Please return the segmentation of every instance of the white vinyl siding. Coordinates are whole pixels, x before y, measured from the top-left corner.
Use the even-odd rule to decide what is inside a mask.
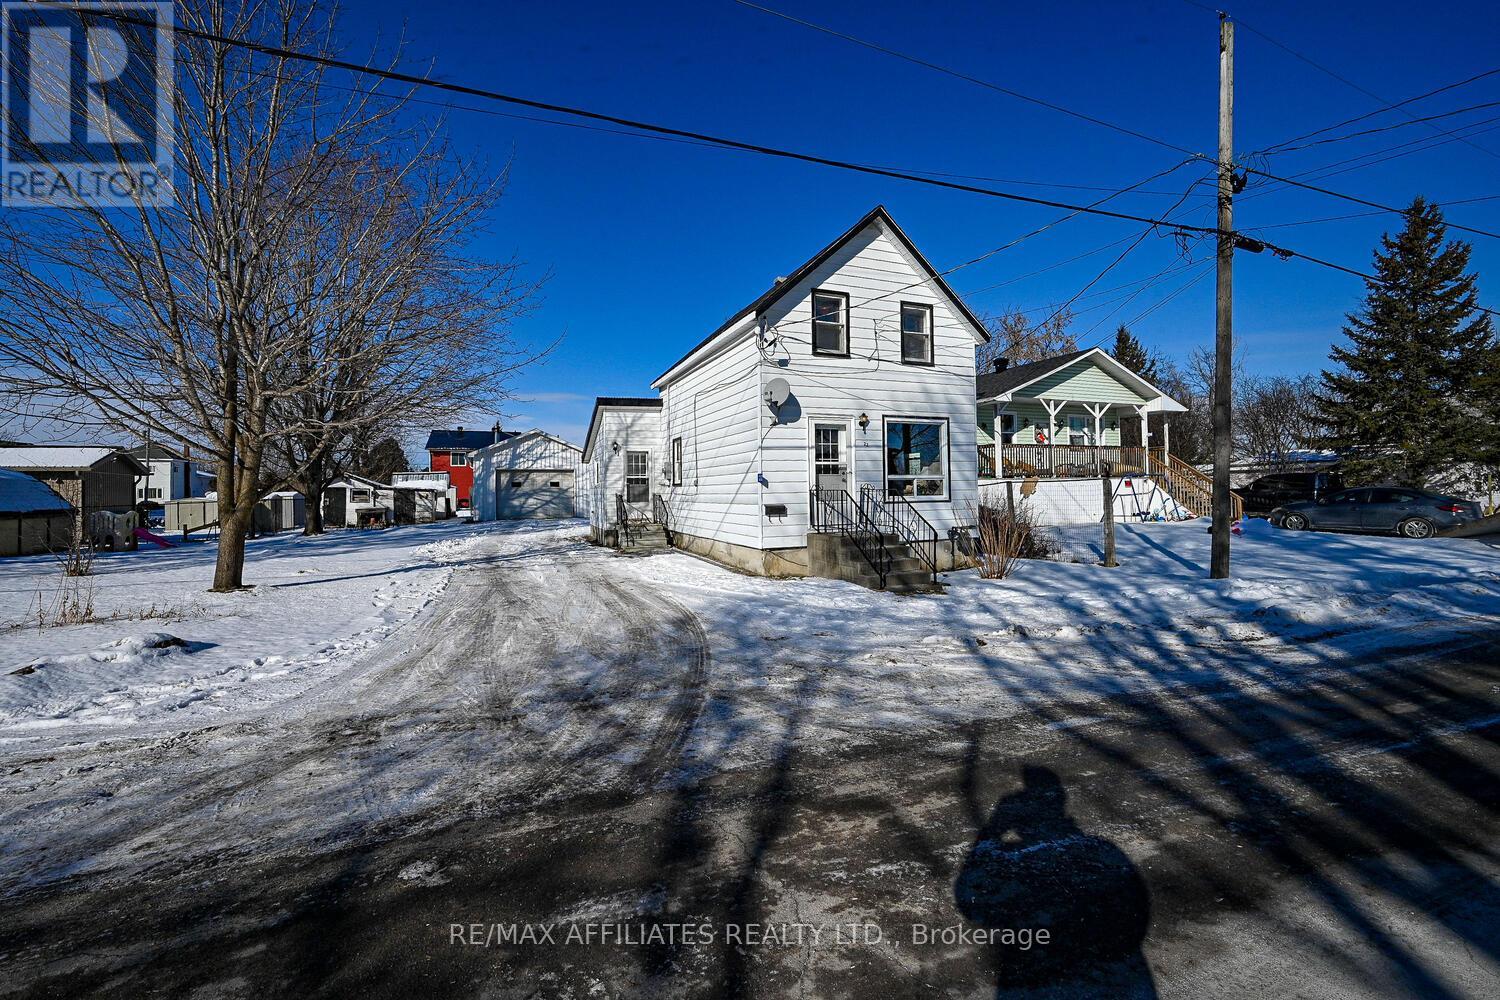
[[[474,469],[474,483],[472,493],[473,509],[477,518],[484,520],[493,519],[497,513],[496,483],[510,471],[565,472],[574,475],[576,484],[575,500],[580,514],[586,513],[587,507],[581,498],[584,483],[575,476],[582,462],[581,448],[542,433],[527,432],[472,453],[471,462]]]
[[[775,423],[769,409],[759,405],[760,471],[767,481],[759,496],[760,503],[787,505],[789,517],[764,519],[762,546],[768,549],[800,547],[806,543],[811,419],[853,419],[852,449],[854,489],[864,484],[882,485],[887,461],[884,438],[885,419],[947,420],[948,499],[920,503],[919,510],[940,532],[969,522],[968,506],[977,500],[974,337],[962,318],[894,239],[874,224],[856,236],[769,309],[765,319],[779,340],[761,369],[762,384],[778,376],[789,381],[798,417],[793,423]],[[813,288],[849,293],[849,358],[815,356],[810,347]],[[933,366],[929,367],[901,363],[901,301],[932,307]],[[868,416],[868,427],[860,429],[859,415]]]
[[[612,528],[617,520],[616,498],[625,494],[626,451],[647,451],[648,476],[653,474],[654,455],[659,454],[661,435],[661,412],[660,408],[607,407],[600,409],[588,470],[584,476],[589,492],[586,504],[591,525],[597,528]],[[634,510],[634,516],[649,517],[651,512],[649,503]],[[621,450],[617,454],[611,445],[618,442]]]
[[[759,439],[757,413],[765,408],[760,399],[760,355],[753,330],[740,335],[696,365],[688,368],[660,388],[663,405],[661,440],[664,447],[681,438],[681,485],[667,489],[672,531],[753,548],[761,547],[761,488],[756,480]]]

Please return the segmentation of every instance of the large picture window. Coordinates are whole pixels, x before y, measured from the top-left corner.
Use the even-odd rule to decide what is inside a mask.
[[[627,451],[625,475],[626,501],[633,504],[643,504],[649,500],[649,453],[644,451]]]
[[[812,297],[812,345],[814,354],[845,356],[849,354],[848,324],[849,296],[843,293],[814,290]]]
[[[929,365],[933,364],[932,306],[909,303],[902,303],[900,308],[901,316],[901,355],[903,363]]]
[[[946,421],[888,420],[886,424],[886,479],[888,492],[893,495],[901,495],[916,499],[944,499],[948,496],[947,477],[947,425]]]

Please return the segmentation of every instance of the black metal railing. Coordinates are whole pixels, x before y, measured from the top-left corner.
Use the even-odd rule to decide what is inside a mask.
[[[937,557],[939,533],[908,498],[901,494],[884,492],[874,484],[863,484],[860,491],[860,506],[877,530],[900,539],[927,565],[933,583],[937,585]]]
[[[812,489],[810,493],[810,523],[812,530],[836,532],[851,541],[877,575],[880,588],[884,589],[891,566],[892,557],[880,531],[850,493],[845,490]]]
[[[672,545],[672,533],[670,521],[670,508],[667,500],[659,494],[654,494],[653,499],[653,519],[654,523],[661,525],[668,544]]]
[[[623,548],[634,544],[634,537],[629,516],[629,510],[623,494],[616,494],[616,510],[618,537],[618,547]]]

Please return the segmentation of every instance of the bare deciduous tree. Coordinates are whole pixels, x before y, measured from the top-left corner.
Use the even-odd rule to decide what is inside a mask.
[[[1265,462],[1272,470],[1281,470],[1296,462],[1296,452],[1316,447],[1322,430],[1316,398],[1321,383],[1313,374],[1297,377],[1282,376],[1237,378],[1235,425],[1236,448],[1244,455]]]
[[[35,412],[180,443],[212,458],[217,467],[220,539],[213,589],[243,587],[244,541],[263,492],[326,458],[361,420],[385,419],[399,426],[419,400],[428,415],[499,404],[505,376],[521,359],[505,337],[506,321],[527,299],[513,263],[495,266],[464,259],[464,242],[500,190],[468,166],[451,167],[440,149],[402,129],[403,99],[374,94],[359,81],[325,84],[323,66],[178,33],[174,204],[27,213],[24,224],[10,217],[0,235],[0,354],[3,388]],[[332,17],[318,6],[286,0],[187,0],[176,5],[179,24],[221,37],[266,42],[288,49],[334,56]]]
[[[1012,364],[1026,363],[1040,360],[1079,349],[1076,340],[1069,331],[1074,315],[1067,309],[1058,310],[1038,325],[1033,325],[1022,310],[1012,309],[980,317],[991,337],[989,342],[978,347],[976,354],[977,367],[981,373],[992,370],[995,361],[1004,357]]]

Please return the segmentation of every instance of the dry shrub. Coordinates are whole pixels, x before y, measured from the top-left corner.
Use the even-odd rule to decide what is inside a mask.
[[[1009,576],[1017,559],[1044,559],[1057,552],[1055,545],[1039,531],[1032,509],[1024,499],[1017,505],[981,502],[976,509],[970,506],[977,525],[980,551],[977,559],[981,576],[987,579],[1003,579]]]

